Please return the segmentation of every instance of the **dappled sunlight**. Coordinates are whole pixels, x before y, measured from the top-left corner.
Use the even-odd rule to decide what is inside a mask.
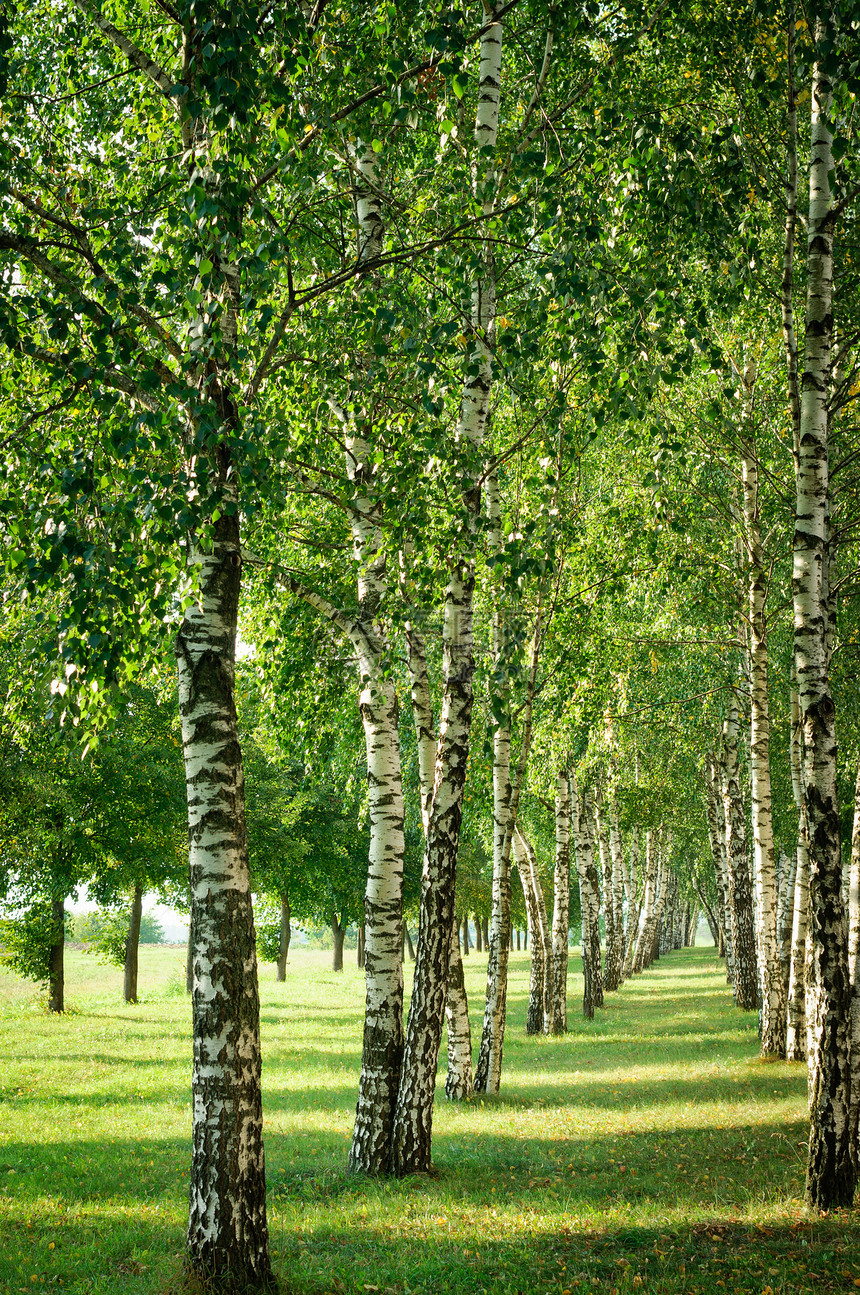
[[[808,1262],[810,1272],[824,1270],[835,1253],[860,1279],[860,1247],[853,1222],[804,1222],[801,1209],[806,1128],[806,1077],[802,1067],[759,1063],[755,1021],[734,1009],[722,973],[707,950],[670,955],[611,997],[592,1023],[577,1016],[577,978],[572,977],[567,1036],[528,1038],[524,1032],[527,955],[513,955],[502,1093],[453,1105],[443,1099],[444,1055],[434,1116],[435,1178],[369,1181],[345,1175],[360,1058],[363,983],[355,967],[340,977],[319,974],[320,955],[309,955],[305,975],[297,951],[286,984],[263,983],[263,1083],[271,1228],[275,1260],[293,1288],[325,1293],[374,1289],[379,1265],[399,1274],[396,1290],[434,1293],[459,1289],[464,1271],[477,1290],[562,1292],[611,1282],[619,1294],[637,1289],[685,1292],[694,1267],[731,1289],[736,1267],[778,1292],[767,1266]],[[132,1013],[115,998],[116,1013],[79,995],[79,1013],[57,1021],[28,1008],[25,1032],[9,1004],[0,1015],[5,1061],[0,1077],[4,1121],[0,1146],[0,1230],[10,1239],[0,1259],[0,1292],[15,1295],[23,1265],[63,1286],[96,1263],[155,1295],[172,1282],[182,1257],[188,1172],[190,1039],[188,1003],[164,978],[162,996]],[[486,962],[474,954],[465,965],[477,1048]]]

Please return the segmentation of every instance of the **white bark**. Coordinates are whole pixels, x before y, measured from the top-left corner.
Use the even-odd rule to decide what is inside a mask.
[[[830,11],[819,11],[815,24],[816,61],[813,68],[806,271],[805,360],[801,391],[800,430],[797,464],[793,580],[796,677],[803,721],[805,760],[804,802],[807,816],[810,898],[810,953],[807,1012],[811,1048],[809,1058],[811,1123],[805,1197],[810,1208],[825,1210],[853,1203],[854,1171],[851,1155],[848,1037],[851,999],[847,960],[847,935],[841,892],[840,828],[836,773],[835,709],[829,678],[830,597],[828,563],[830,487],[828,457],[828,398],[833,327],[832,302],[834,212],[829,181],[834,165],[832,128],[833,92],[821,53],[833,39],[826,22]]]
[[[760,1030],[762,1057],[782,1057],[785,1053],[786,1007],[777,930],[777,897],[775,847],[773,839],[768,684],[768,648],[766,606],[768,575],[764,565],[760,525],[758,465],[752,438],[752,413],[756,375],[754,363],[749,363],[743,375],[745,430],[742,446],[744,543],[746,548],[747,596],[750,646],[749,653],[751,716],[750,745],[751,799],[755,893],[756,945],[761,1007]]]
[[[560,770],[556,778],[555,805],[555,842],[554,905],[552,927],[551,1013],[550,1030],[552,1034],[564,1034],[567,1029],[566,1003],[567,990],[570,885],[571,819],[571,803],[570,780],[567,770]]]
[[[197,553],[200,598],[187,609],[175,642],[188,805],[193,981],[192,1162],[187,1240],[190,1263],[196,1271],[266,1283],[271,1277],[268,1252],[260,1079],[261,1067],[256,953],[244,812],[244,782],[235,708],[235,645],[241,566],[238,523],[234,515],[215,522],[213,550]]]
[[[597,870],[594,863],[590,822],[591,816],[587,791],[578,792],[576,782],[571,780],[576,864],[580,886],[582,925],[582,940],[581,951],[585,984],[583,1006],[584,1016],[591,1017],[595,1008],[603,1006],[603,988],[599,928],[599,884]]]
[[[738,740],[739,720],[737,700],[732,693],[723,727],[723,738],[719,753],[724,813],[729,900],[731,908],[734,973],[733,987],[736,1004],[744,1010],[757,1010],[759,996],[753,906],[747,855],[745,815],[740,790],[738,759]]]

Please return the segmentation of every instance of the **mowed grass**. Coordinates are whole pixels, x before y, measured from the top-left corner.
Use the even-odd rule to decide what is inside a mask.
[[[344,1173],[360,1056],[363,977],[353,964],[336,976],[325,954],[295,949],[285,985],[276,985],[271,965],[261,969],[265,1117],[273,1258],[284,1292],[618,1292],[748,1292],[761,1295],[860,1288],[860,1234],[856,1212],[811,1221],[802,1208],[806,1084],[802,1067],[759,1062],[755,1018],[736,1011],[711,948],[675,952],[621,989],[591,1023],[580,1018],[578,957],[571,961],[568,1035],[562,1039],[528,1039],[524,1033],[529,956],[512,955],[503,1091],[499,1097],[450,1106],[439,1092],[433,1148],[439,1175],[397,1182],[355,1180]],[[27,986],[0,972],[0,1292],[4,1295],[49,1287],[79,1292],[171,1292],[180,1287],[189,1154],[190,1013],[182,982],[183,949],[145,949],[139,1006],[122,1004],[120,975],[81,953],[68,954],[68,1016],[47,1017]],[[473,952],[466,962],[475,1049],[479,1040],[486,958]]]

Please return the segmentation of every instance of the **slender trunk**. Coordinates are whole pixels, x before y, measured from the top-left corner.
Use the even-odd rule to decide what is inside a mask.
[[[446,599],[443,639],[445,689],[437,754],[433,804],[427,831],[422,874],[417,955],[392,1137],[391,1168],[398,1177],[413,1172],[427,1172],[431,1169],[432,1111],[447,984],[455,899],[456,870],[473,701],[473,650],[472,619],[474,573],[471,563],[457,564],[449,577]]]
[[[786,1058],[790,1061],[807,1062],[806,1013],[806,950],[809,920],[809,864],[808,859],[805,806],[801,809],[801,828],[797,846],[797,862],[794,888],[788,998],[786,1047]]]
[[[411,961],[415,962],[415,951],[412,939],[407,924],[404,922],[404,934],[408,956]]]
[[[483,945],[483,950],[489,953],[489,920],[487,916],[483,916],[481,922]]]
[[[624,868],[624,883],[627,902],[626,949],[621,977],[626,980],[633,974],[635,954],[639,931],[642,896],[639,887],[639,828],[634,824],[630,834],[631,843],[629,861]]]
[[[804,373],[802,378],[792,585],[794,609],[796,675],[803,722],[810,903],[811,958],[807,1004],[810,1051],[809,1061],[811,1122],[805,1195],[808,1206],[821,1212],[853,1203],[854,1173],[851,1154],[848,1038],[851,998],[847,959],[847,934],[842,898],[835,708],[829,677],[829,589],[828,556],[829,534],[828,400],[833,328],[832,299],[834,214],[830,186],[834,163],[831,128],[833,93],[822,51],[833,43],[825,16],[820,12],[815,24],[816,59],[812,79]]]
[[[468,915],[462,920],[463,940],[463,952],[464,956],[469,956],[470,952],[470,945],[468,925]]]
[[[750,763],[755,893],[755,925],[761,1008],[760,1021],[761,1057],[781,1057],[785,1056],[786,1005],[777,928],[777,896],[775,846],[773,837],[768,682],[768,630],[765,604],[769,577],[764,563],[760,526],[758,466],[751,428],[756,366],[751,360],[742,375],[746,432],[742,448],[744,538],[746,557],[750,643],[749,656],[751,721],[750,736]]]
[[[725,821],[721,787],[714,759],[709,755],[706,759],[705,773],[706,777],[707,817],[709,839],[722,917],[722,928],[725,950],[727,982],[733,985],[735,977],[732,932],[732,891],[727,863]]]
[[[726,858],[732,914],[732,947],[734,966],[733,988],[737,1005],[744,1010],[756,1010],[759,1004],[753,903],[747,855],[745,818],[739,783],[738,748],[739,715],[737,702],[733,694],[723,729],[723,740],[720,752],[726,836]]]
[[[539,875],[535,850],[531,842],[521,828],[516,827],[514,837],[513,846],[523,885],[530,922],[532,945],[530,994],[527,1028],[527,1034],[549,1033],[552,952],[552,940],[544,897]]]
[[[510,685],[503,679],[499,686],[499,711],[502,716],[494,732],[493,747],[493,861],[490,930],[484,1019],[476,1079],[476,1091],[498,1091],[501,1078],[502,1045],[504,1032],[509,952],[512,932],[510,862],[512,843],[509,825],[512,789],[511,778],[511,736],[509,723]],[[491,548],[500,551],[502,538],[498,476],[491,472],[487,485],[487,510],[491,533]],[[493,612],[493,661],[504,671],[505,622],[501,609],[496,605]]]
[[[476,938],[475,943],[476,952],[483,952],[483,947],[481,919],[477,912],[474,914],[475,934]]]
[[[567,1029],[566,1003],[567,999],[568,947],[570,892],[571,806],[570,779],[565,769],[557,773],[555,797],[555,841],[554,906],[552,924],[551,1016],[550,1029],[554,1035],[564,1034]]]
[[[48,1009],[50,1013],[64,1014],[64,956],[65,934],[65,912],[63,899],[52,899],[52,916],[55,935],[49,950],[48,963],[49,972],[48,981]]]
[[[790,758],[793,793],[798,814],[798,833],[794,889],[792,899],[792,917],[787,1016],[786,1059],[790,1061],[807,1061],[805,1002],[805,970],[809,901],[809,870],[807,846],[806,813],[803,795],[802,719],[796,687],[791,686],[791,717]]]
[[[646,835],[645,885],[642,906],[642,921],[637,940],[632,969],[635,974],[641,972],[647,964],[646,960],[649,954],[654,932],[657,891],[658,869],[658,853],[654,830],[647,830]]]
[[[848,971],[851,990],[849,1041],[849,1052],[851,1071],[851,1088],[850,1134],[855,1174],[860,1172],[860,1144],[858,1140],[858,1127],[860,1123],[860,762],[858,768],[855,782],[854,809],[848,890]]]
[[[315,605],[349,638],[358,660],[359,706],[365,738],[370,839],[364,907],[365,1012],[356,1116],[348,1158],[349,1170],[377,1175],[387,1168],[403,1047],[402,890],[404,843],[404,817],[396,687],[390,671],[389,648],[380,609],[388,593],[387,561],[382,538],[382,507],[378,493],[376,447],[367,440],[372,420],[362,405],[362,392],[354,388],[347,409],[330,400],[329,405],[341,425],[346,473],[351,489],[349,500],[353,558],[357,571],[358,617],[352,620],[318,599]],[[358,233],[357,260],[373,262],[381,251],[384,232],[376,152],[360,138],[353,147],[355,205]],[[375,281],[370,271],[361,280],[373,292]]]
[[[256,947],[249,874],[244,806],[244,782],[235,706],[235,647],[241,568],[238,520],[235,514],[215,521],[212,552],[197,552],[200,597],[187,609],[175,642],[188,804],[194,986],[193,991],[192,1156],[187,1244],[191,1272],[243,1284],[268,1285],[272,1280],[268,1246],[260,1075],[261,1068]]]
[[[365,928],[363,923],[359,923],[357,930],[356,964],[359,969],[363,969],[365,964]]]
[[[124,959],[124,1002],[136,1004],[138,996],[138,973],[140,932],[142,913],[143,890],[139,884],[134,884]]]
[[[346,921],[340,921],[335,913],[331,918],[331,927],[333,939],[333,949],[332,970],[336,972],[342,972],[344,965],[343,956]]]
[[[542,942],[539,937],[535,898],[531,882],[531,872],[528,854],[519,831],[515,831],[513,842],[513,856],[521,883],[529,928],[532,936],[531,947],[529,994],[526,1019],[526,1034],[531,1036],[543,1033],[543,1004],[545,971]]]
[[[280,899],[281,915],[280,919],[279,946],[276,968],[276,980],[283,983],[286,978],[286,969],[291,938],[291,910],[287,894],[281,894]]]
[[[603,883],[603,903],[606,950],[603,984],[607,993],[618,989],[622,972],[623,952],[620,946],[621,931],[616,928],[615,913],[615,894],[613,882],[613,859],[610,843],[608,819],[599,789],[595,792],[594,805],[595,832],[599,850],[600,867]]]
[[[452,926],[445,1008],[448,1045],[448,1062],[445,1091],[448,1100],[464,1101],[471,1095],[473,1087],[472,1048],[469,1014],[462,963],[457,945],[456,928]]]
[[[779,963],[786,1009],[786,1030],[787,1028],[787,1011],[791,961],[792,937],[793,902],[797,869],[797,852],[793,851],[790,858],[781,853],[781,864],[779,884],[779,898],[777,912],[777,934]]]
[[[599,888],[597,870],[594,864],[590,824],[590,810],[587,792],[577,793],[576,782],[572,780],[572,795],[576,861],[580,885],[582,920],[582,955],[585,986],[583,1012],[589,1019],[593,1014],[593,1009],[603,1005],[603,992],[599,924]]]
[[[624,979],[624,967],[626,948],[626,932],[624,922],[624,899],[626,887],[623,848],[618,822],[617,805],[614,796],[608,806],[609,832],[609,840],[612,863],[612,900],[614,911],[613,923],[616,946],[615,958],[617,963],[616,980],[616,988],[620,987]]]

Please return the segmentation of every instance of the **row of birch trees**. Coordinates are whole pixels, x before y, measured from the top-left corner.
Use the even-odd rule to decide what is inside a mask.
[[[564,1030],[571,839],[583,928],[586,1012],[662,949],[689,940],[699,898],[724,934],[739,1007],[761,1006],[763,1047],[783,1046],[781,932],[803,898],[800,866],[776,868],[770,711],[777,712],[768,647],[793,606],[793,640],[782,647],[797,689],[795,836],[781,826],[787,857],[805,842],[809,948],[804,967],[812,1110],[807,1196],[817,1210],[851,1202],[860,1082],[851,1087],[851,974],[844,912],[833,675],[838,608],[851,604],[856,278],[849,249],[856,222],[854,13],[838,0],[804,10],[752,0],[744,11],[630,3],[614,8],[533,0],[439,6],[419,0],[294,5],[186,0],[48,1],[3,14],[0,224],[4,561],[16,597],[54,597],[32,666],[53,679],[57,719],[97,743],[126,684],[173,640],[188,808],[194,1036],[192,1167],[187,1249],[191,1272],[244,1285],[270,1285],[260,1078],[259,1010],[235,654],[240,621],[266,697],[313,740],[313,693],[351,695],[365,740],[368,864],[364,908],[365,1025],[350,1168],[372,1174],[429,1170],[438,1057],[447,1016],[450,1096],[497,1092],[502,1082],[513,863],[523,887],[534,961],[533,1028]],[[486,994],[474,1075],[455,923],[463,824],[482,823],[492,879]],[[423,846],[412,998],[403,1023],[403,893],[411,782]],[[554,871],[552,920],[539,881],[539,825]],[[748,871],[743,780],[748,772],[754,866]],[[846,489],[834,491],[828,470],[835,445]],[[320,681],[295,699],[290,670]]]

